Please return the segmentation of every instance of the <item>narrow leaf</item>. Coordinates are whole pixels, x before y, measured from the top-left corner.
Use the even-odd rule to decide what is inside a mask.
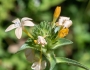
[[[84,65],[83,65],[80,63],[74,60],[63,57],[56,57],[56,62],[59,63],[65,63],[69,64],[80,67],[87,70],[90,70],[89,68],[88,68]]]
[[[27,49],[25,48],[30,48],[27,44],[23,44],[18,51],[21,51]]]
[[[68,45],[68,44],[72,44],[73,42],[69,40],[64,38],[62,38],[58,39],[58,41],[53,45],[52,49],[55,49],[61,46]]]
[[[36,49],[32,46],[31,42],[32,44],[32,40],[28,39],[20,48],[18,51],[21,51],[26,49],[29,48]]]

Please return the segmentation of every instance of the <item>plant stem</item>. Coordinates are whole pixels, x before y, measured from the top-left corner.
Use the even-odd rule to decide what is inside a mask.
[[[34,39],[32,35],[24,28],[23,27],[23,31],[31,38]]]
[[[40,60],[40,64],[42,60],[42,47],[41,45],[41,49]]]
[[[57,20],[57,18],[53,18],[53,20],[51,24],[52,24],[52,28],[54,28],[56,20]]]

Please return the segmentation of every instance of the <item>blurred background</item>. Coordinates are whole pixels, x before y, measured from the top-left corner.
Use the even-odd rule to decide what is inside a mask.
[[[23,52],[20,52],[16,54],[15,53],[20,47],[27,39],[28,37],[23,33],[22,39],[18,40],[15,35],[14,30],[11,31],[7,33],[5,33],[5,29],[12,23],[11,21],[18,17],[19,18],[21,19],[23,17],[29,17],[33,19],[33,23],[34,22],[38,24],[42,21],[44,20],[48,21],[52,21],[54,11],[56,7],[57,6],[61,6],[62,10],[61,11],[61,16],[65,16],[70,17],[73,22],[73,24],[70,28],[70,31],[66,38],[72,40],[74,43],[72,45],[68,45],[61,48],[57,49],[55,53],[57,57],[58,56],[61,56],[76,60],[80,62],[90,68],[90,0],[0,0],[0,70],[31,70],[30,66],[31,64],[27,61]],[[57,64],[54,70],[84,70],[75,66],[64,64]]]

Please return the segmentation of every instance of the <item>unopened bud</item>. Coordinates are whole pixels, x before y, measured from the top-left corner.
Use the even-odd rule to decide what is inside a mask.
[[[61,7],[57,6],[54,13],[54,18],[58,18],[61,12]]]

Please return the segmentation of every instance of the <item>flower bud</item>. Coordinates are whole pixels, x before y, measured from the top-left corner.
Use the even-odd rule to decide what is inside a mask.
[[[34,43],[37,44],[37,40],[34,40]]]
[[[45,39],[43,38],[45,37],[39,36],[38,37],[37,43],[42,45],[44,48],[44,45],[48,44],[47,43]]]
[[[58,18],[60,14],[61,10],[61,7],[57,6],[54,13],[54,18]]]

